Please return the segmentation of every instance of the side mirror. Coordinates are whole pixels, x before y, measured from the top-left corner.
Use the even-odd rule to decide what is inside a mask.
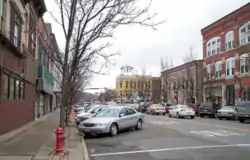
[[[120,117],[122,117],[126,114],[121,113],[119,116]]]

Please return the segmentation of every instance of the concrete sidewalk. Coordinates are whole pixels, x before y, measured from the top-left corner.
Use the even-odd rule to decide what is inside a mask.
[[[2,160],[6,159],[10,160],[15,159],[15,158],[20,160],[24,159],[27,160],[32,158],[38,151],[45,141],[47,141],[47,138],[52,136],[51,135],[55,129],[58,125],[59,121],[59,110],[57,110],[52,113],[50,113],[47,115],[38,120],[31,122],[24,126],[16,130],[10,132],[0,137],[0,159]]]

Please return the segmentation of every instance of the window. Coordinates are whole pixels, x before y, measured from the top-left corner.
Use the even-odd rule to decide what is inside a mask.
[[[133,81],[130,81],[130,88],[134,87],[133,86]]]
[[[9,76],[5,74],[3,74],[3,75],[2,79],[3,77],[2,81],[3,89],[3,93],[2,91],[3,97],[4,99],[8,99],[9,97]]]
[[[134,81],[134,89],[136,89],[136,81]]]
[[[120,81],[120,88],[122,88],[122,81]]]
[[[21,20],[20,15],[16,6],[13,1],[13,3],[11,5],[11,17],[10,22],[11,30],[11,34],[10,36],[12,40],[14,45],[18,48],[20,48],[21,44],[20,45],[21,39]]]
[[[129,108],[128,110],[127,108],[127,112],[126,115],[131,115],[136,113],[134,110]]]
[[[13,77],[9,77],[9,99],[13,100],[15,95],[14,89],[15,87],[15,81]]]
[[[128,88],[128,81],[126,81],[126,88]]]
[[[235,61],[234,57],[230,57],[232,58],[228,58],[226,61],[226,75],[229,76],[233,76],[235,71]]]
[[[212,64],[207,64],[207,80],[210,80],[212,77]]]
[[[230,31],[226,33],[225,38],[225,42],[226,50],[229,50],[233,48],[234,38],[234,32],[232,31]]]
[[[220,78],[221,76],[222,70],[222,66],[220,65],[222,65],[221,61],[217,61],[219,62],[216,62],[215,67],[215,74],[216,78]]]
[[[240,26],[239,33],[239,43],[240,45],[244,45],[250,43],[250,21],[248,22],[243,25],[242,26],[241,28]]]
[[[221,41],[220,37],[215,37],[211,39],[207,42],[207,55],[208,57],[213,55],[218,54],[221,52]]]
[[[28,45],[29,50],[34,57],[35,55],[36,39],[36,23],[35,19],[32,14],[32,12],[31,10],[29,17],[29,44],[28,42],[29,47]]]
[[[16,100],[20,99],[20,80],[16,79],[15,82],[15,99],[18,99]]]
[[[20,100],[24,99],[24,94],[25,96],[24,89],[24,82],[19,79],[13,77],[7,74],[3,74],[2,84],[3,84],[2,92],[3,94],[3,99],[7,99],[14,100],[14,99],[19,100],[20,98]]]
[[[242,54],[240,57],[240,73],[243,74],[248,73],[249,62],[249,58],[248,54]]]

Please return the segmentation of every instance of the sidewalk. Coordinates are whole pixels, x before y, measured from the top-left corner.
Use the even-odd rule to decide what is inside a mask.
[[[0,159],[3,160],[7,159],[10,160],[15,159],[15,158],[19,160],[25,159],[26,160],[30,159],[35,155],[42,145],[53,132],[58,125],[59,119],[59,110],[57,110],[52,113],[50,113],[47,115],[38,120],[31,122],[28,124],[16,130],[6,134],[2,136],[0,136]]]

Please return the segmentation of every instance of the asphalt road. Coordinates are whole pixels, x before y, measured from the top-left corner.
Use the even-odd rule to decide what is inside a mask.
[[[114,137],[103,136],[86,139],[86,141],[91,160],[236,160],[234,159],[243,160],[250,160],[250,123],[244,124],[240,124],[239,122],[235,121],[197,118],[193,120],[191,119],[180,119],[170,118],[166,116],[156,116],[146,115],[145,122],[143,130],[139,131],[132,130],[120,133],[118,136]]]

